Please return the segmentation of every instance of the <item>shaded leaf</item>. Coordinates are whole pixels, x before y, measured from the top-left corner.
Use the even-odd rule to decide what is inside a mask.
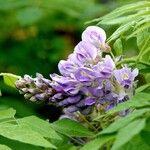
[[[138,93],[129,100],[123,103],[118,104],[116,107],[107,112],[107,114],[110,114],[121,111],[128,109],[132,107],[138,107],[149,106],[150,104],[150,94],[141,92],[142,93]]]
[[[136,110],[131,113],[125,117],[123,117],[119,119],[118,119],[114,122],[111,124],[106,128],[99,133],[100,134],[109,134],[115,132],[116,132],[120,129],[124,127],[130,123],[132,121],[137,118],[141,116],[145,113],[149,111],[150,113],[150,109],[146,108],[144,109]]]
[[[52,126],[55,130],[65,135],[70,136],[84,137],[89,136],[93,136],[93,133],[83,126],[78,122],[68,119],[61,119],[63,120],[59,120],[53,123]]]
[[[80,150],[99,150],[104,144],[113,139],[114,139],[115,136],[113,135],[104,135],[106,136],[102,136],[95,139],[89,142],[83,146]]]

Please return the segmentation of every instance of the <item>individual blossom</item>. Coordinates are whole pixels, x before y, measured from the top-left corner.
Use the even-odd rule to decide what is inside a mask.
[[[74,50],[74,53],[76,60],[73,61],[76,62],[80,65],[78,66],[90,66],[95,63],[96,59],[98,56],[98,51],[96,47],[90,43],[83,41],[82,41],[78,43]]]
[[[75,80],[74,79],[70,77],[66,77],[55,74],[51,74],[50,76],[52,79],[53,80],[50,85],[58,92],[63,92],[69,95],[74,95],[78,93],[80,89],[80,83]]]
[[[71,61],[67,60],[68,61],[62,60],[61,60],[58,65],[59,72],[64,76],[72,76],[72,74],[76,71],[78,67]]]
[[[134,82],[135,77],[138,75],[138,69],[134,69],[132,72],[131,68],[129,68],[126,66],[118,70],[116,70],[114,71],[114,75],[116,79],[116,80],[118,83],[120,85],[127,89],[128,88],[132,87]]]
[[[110,51],[110,47],[107,45],[105,41],[106,41],[106,35],[105,31],[101,28],[97,26],[90,26],[86,28],[86,29],[82,34],[82,40],[92,44],[95,46],[103,52],[108,52]]]
[[[98,63],[98,64],[93,67],[93,69],[94,71],[99,73],[99,77],[103,78],[104,79],[110,78],[112,74],[115,67],[114,61],[112,59],[109,55],[106,55],[104,59],[102,59],[104,60]]]

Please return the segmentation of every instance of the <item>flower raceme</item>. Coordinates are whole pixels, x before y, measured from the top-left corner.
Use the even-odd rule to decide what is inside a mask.
[[[111,56],[107,54],[102,58],[104,52],[109,52],[110,48],[106,42],[106,34],[104,30],[96,26],[88,26],[82,34],[82,40],[75,47],[73,53],[69,55],[67,60],[61,60],[58,65],[60,75],[56,74],[50,74],[51,80],[45,79],[42,75],[38,74],[36,78],[31,78],[30,76],[26,75],[21,79],[16,82],[16,86],[22,94],[24,94],[25,98],[29,99],[33,101],[46,101],[46,102],[63,108],[63,112],[65,116],[70,117],[79,112],[85,115],[92,113],[92,110],[98,106],[99,106],[105,111],[110,109],[114,107],[119,103],[123,102],[129,99],[128,91],[133,94],[134,88],[134,83],[135,77],[139,74],[137,69],[132,70],[125,65],[121,68],[117,68],[114,61]]]

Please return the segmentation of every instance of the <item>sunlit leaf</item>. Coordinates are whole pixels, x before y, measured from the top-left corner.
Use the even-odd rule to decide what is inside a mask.
[[[55,131],[51,126],[49,122],[43,120],[35,116],[28,116],[30,117],[25,117],[17,120],[18,123],[22,123],[26,124],[35,131],[39,133],[43,136],[49,138],[60,140],[61,140],[61,138]]]
[[[120,130],[116,137],[116,139],[112,148],[112,150],[118,150],[121,146],[125,144],[129,141],[136,135],[145,127],[145,121],[147,120],[143,119],[139,119],[137,120],[136,120],[132,122]]]
[[[0,144],[0,150],[10,150],[12,149],[8,147],[8,146]]]
[[[4,76],[3,77],[5,84],[14,88],[15,88],[15,82],[22,77],[9,73],[0,73],[0,76]]]
[[[19,141],[25,143],[31,144],[33,145],[45,147],[50,148],[57,148],[45,139],[38,133],[34,131],[30,128],[28,126],[21,124],[23,125],[17,125],[6,123],[3,124],[0,124],[0,135],[4,136],[5,137],[10,139]]]

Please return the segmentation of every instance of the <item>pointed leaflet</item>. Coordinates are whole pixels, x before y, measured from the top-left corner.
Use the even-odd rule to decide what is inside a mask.
[[[42,136],[42,135],[34,131],[29,127],[26,125],[16,125],[8,123],[2,123],[4,124],[0,124],[0,135],[10,139],[19,141],[24,143],[33,144],[31,145],[41,146],[47,148],[57,148],[45,139]]]
[[[0,76],[3,76],[4,82],[5,84],[14,88],[16,87],[15,84],[16,81],[22,77],[9,73],[0,73]]]

